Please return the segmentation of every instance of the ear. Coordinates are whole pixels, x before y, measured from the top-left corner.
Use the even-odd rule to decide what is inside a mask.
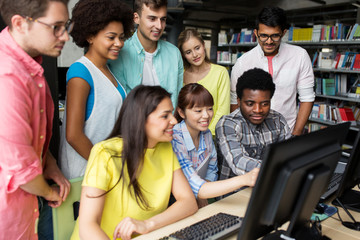
[[[87,38],[87,43],[88,41],[89,45],[92,45],[93,40],[94,36],[91,36]]]
[[[282,34],[282,38],[284,36],[287,31],[287,29],[284,29],[283,33]]]
[[[134,14],[134,23],[139,25],[140,20],[140,16],[136,11]]]
[[[13,15],[11,19],[11,29],[20,33],[24,33],[26,32],[29,25],[28,24],[26,19],[19,15]]]
[[[258,33],[257,29],[254,29],[254,33],[256,37],[257,39],[258,37]]]
[[[185,119],[185,115],[184,111],[177,107],[177,111],[181,118]]]
[[[240,100],[241,102],[240,98],[237,98],[237,103],[239,108],[240,106]]]

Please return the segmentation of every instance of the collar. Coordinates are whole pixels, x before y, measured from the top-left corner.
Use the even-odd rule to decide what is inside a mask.
[[[137,29],[129,40],[130,41],[133,43],[133,47],[134,46],[137,53],[138,54],[145,54],[145,50],[142,45],[139,39],[137,34],[138,30]],[[157,44],[157,49],[155,51],[153,56],[156,56],[159,52],[161,48],[161,41],[163,40],[159,40]]]
[[[196,150],[194,143],[186,125],[185,121],[183,120],[180,124],[180,128],[182,132],[185,144],[186,147],[188,152],[195,150]],[[204,132],[200,131],[199,146],[199,151],[207,148],[205,142],[204,136]]]
[[[42,66],[41,67],[42,60],[42,56],[40,55],[34,58],[33,58],[21,48],[11,35],[9,31],[9,27],[7,26],[0,34],[1,37],[0,40],[1,49],[4,51],[8,54],[12,56],[17,60],[23,63],[23,64],[27,70],[31,73],[35,75],[43,75],[44,70]]]

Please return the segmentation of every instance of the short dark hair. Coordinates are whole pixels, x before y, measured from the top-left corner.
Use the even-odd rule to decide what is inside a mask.
[[[106,27],[110,22],[121,22],[123,25],[125,38],[129,38],[132,34],[133,28],[133,13],[130,7],[126,4],[121,1],[117,0],[80,0],[75,6],[72,11],[72,20],[74,23],[74,27],[70,34],[73,38],[73,41],[80,47],[85,47],[85,48],[89,46],[87,39],[92,36],[94,36],[100,31]]]
[[[201,85],[197,83],[191,83],[182,87],[182,88],[179,93],[178,98],[178,104],[176,109],[174,115],[178,122],[182,121],[183,119],[178,112],[180,108],[184,113],[186,108],[191,108],[195,107],[213,106],[214,104],[213,98],[209,91],[204,87]]]
[[[49,2],[61,2],[65,4],[63,5],[68,5],[69,0],[30,0],[32,1],[26,0],[0,0],[0,12],[5,24],[12,28],[11,22],[11,18],[15,15],[19,15],[25,17],[30,17],[34,19],[44,16],[48,8]]]
[[[270,91],[271,97],[270,95],[271,99],[275,91],[275,85],[273,82],[272,76],[267,72],[263,70],[258,68],[254,68],[246,71],[239,77],[237,83],[236,88],[236,92],[239,99],[241,99],[243,94],[243,90],[245,89],[258,90],[266,91]]]
[[[259,28],[259,24],[263,24],[270,27],[275,27],[279,26],[280,27],[282,31],[289,28],[289,26],[287,22],[287,18],[286,14],[284,10],[278,7],[264,7],[260,12],[256,20],[256,27],[257,31]]]
[[[156,10],[162,7],[167,7],[167,0],[135,0],[134,5],[134,12],[138,13],[141,16],[142,9],[144,4],[148,7],[153,10]]]

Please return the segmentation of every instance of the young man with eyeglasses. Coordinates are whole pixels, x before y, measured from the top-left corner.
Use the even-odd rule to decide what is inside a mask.
[[[44,70],[41,65],[43,55],[54,57],[59,56],[64,45],[69,39],[68,32],[72,26],[68,21],[69,17],[67,8],[68,0],[0,0],[1,15],[7,26],[0,34],[0,58],[2,62],[0,66],[0,107],[1,111],[0,124],[0,216],[0,239],[41,239],[40,232],[49,232],[49,236],[43,238],[52,239],[52,224],[43,230],[39,221],[39,211],[48,210],[43,204],[47,204],[52,207],[58,207],[66,198],[70,190],[70,184],[60,171],[54,158],[48,150],[51,136],[54,106],[48,85],[44,76]],[[51,187],[46,180],[53,180],[59,187]],[[44,222],[45,225],[51,221],[51,208],[50,210],[50,218]]]
[[[291,129],[293,135],[301,135],[310,114],[315,97],[314,88],[314,76],[310,58],[307,52],[303,48],[285,43],[281,41],[287,30],[287,22],[286,15],[283,9],[276,7],[265,7],[259,14],[256,23],[256,28],[254,31],[258,41],[258,45],[240,57],[232,69],[231,76],[231,112],[237,108],[236,93],[236,84],[238,79],[246,70],[254,68],[260,68],[270,73],[276,86],[276,90],[271,101],[271,108],[283,114],[287,122]],[[297,93],[299,96],[300,106],[297,114],[296,99]]]

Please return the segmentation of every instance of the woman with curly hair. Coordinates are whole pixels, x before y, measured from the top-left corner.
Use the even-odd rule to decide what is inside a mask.
[[[75,24],[71,34],[75,43],[80,47],[85,48],[86,52],[84,56],[71,65],[67,73],[67,91],[64,120],[61,135],[60,151],[59,155],[61,168],[65,176],[70,179],[83,176],[91,149],[94,144],[103,140],[109,135],[115,123],[126,94],[124,89],[107,66],[107,61],[116,59],[126,39],[130,36],[133,29],[133,14],[129,7],[123,2],[116,0],[80,0],[73,9],[72,14],[72,20]]]

